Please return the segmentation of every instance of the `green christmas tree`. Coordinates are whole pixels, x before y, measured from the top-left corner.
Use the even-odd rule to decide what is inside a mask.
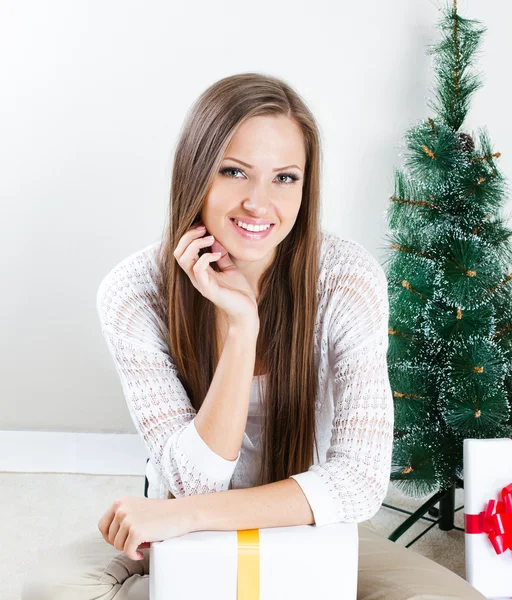
[[[511,355],[512,343],[512,258],[511,231],[500,214],[505,197],[506,183],[495,164],[500,153],[494,152],[485,129],[478,130],[478,145],[471,135],[461,130],[472,94],[482,86],[479,77],[469,72],[485,28],[479,28],[479,21],[465,19],[458,15],[456,2],[443,9],[439,26],[442,32],[441,41],[427,50],[433,57],[435,80],[434,99],[426,102],[434,114],[408,130],[405,136],[405,166],[395,170],[394,189],[387,213],[386,254],[385,269],[388,279],[390,308],[388,366],[395,411],[395,432],[391,481],[407,495],[418,497],[461,484],[463,480],[463,439],[507,437],[512,435],[511,411],[512,385]]]

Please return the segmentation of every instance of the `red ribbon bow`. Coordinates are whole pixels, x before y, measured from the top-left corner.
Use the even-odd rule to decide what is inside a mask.
[[[512,550],[512,482],[502,489],[502,500],[490,499],[487,504],[486,509],[478,514],[465,514],[465,532],[471,534],[486,533],[497,554],[501,554],[507,549]]]

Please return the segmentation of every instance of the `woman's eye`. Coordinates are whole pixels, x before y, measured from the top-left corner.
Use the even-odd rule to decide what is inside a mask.
[[[227,168],[222,169],[220,172],[221,174],[225,175],[229,172],[241,172],[241,170],[240,169],[227,167]],[[231,177],[231,175],[228,176]]]
[[[277,176],[280,177],[287,177],[291,179],[292,181],[286,183],[294,184],[297,180],[298,182],[299,177],[292,173],[284,173]]]
[[[276,177],[286,177],[292,180],[287,182],[282,180],[281,183],[288,184],[293,184],[300,179],[298,176],[293,173],[281,173]],[[235,172],[242,173],[241,169],[231,167],[227,167],[220,170],[220,174],[233,178],[238,178],[228,174],[231,172]]]

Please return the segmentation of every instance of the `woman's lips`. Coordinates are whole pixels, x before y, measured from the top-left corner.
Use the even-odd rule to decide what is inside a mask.
[[[235,223],[233,219],[229,219],[237,233],[242,237],[246,239],[253,240],[260,240],[268,236],[275,225],[273,223],[270,227],[263,231],[257,232],[252,232],[244,229],[240,227]]]

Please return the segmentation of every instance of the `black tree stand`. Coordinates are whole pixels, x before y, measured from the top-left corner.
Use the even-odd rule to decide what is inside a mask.
[[[465,532],[464,528],[457,527],[454,523],[455,512],[461,510],[463,505],[455,509],[455,492],[456,488],[463,488],[463,481],[458,477],[456,482],[448,488],[439,491],[430,498],[413,513],[409,511],[384,503],[381,506],[406,514],[411,515],[387,537],[390,541],[395,541],[407,531],[412,526],[421,519],[431,522],[432,524],[406,546],[408,548],[435,526],[438,525],[441,530],[446,531],[454,529]],[[424,516],[427,511],[429,515],[437,518],[432,518]],[[439,508],[434,507],[439,502]]]

